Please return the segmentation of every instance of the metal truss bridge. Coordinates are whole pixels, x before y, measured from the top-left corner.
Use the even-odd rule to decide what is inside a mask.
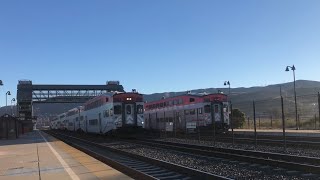
[[[92,98],[108,92],[116,91],[120,92],[124,92],[123,86],[119,84],[119,81],[110,81],[105,84],[107,85],[40,85],[32,84],[32,81],[27,80],[23,80],[18,82],[17,89],[17,102],[18,114],[19,118],[24,120],[31,119],[35,119],[32,115],[32,105],[35,103],[83,103]]]

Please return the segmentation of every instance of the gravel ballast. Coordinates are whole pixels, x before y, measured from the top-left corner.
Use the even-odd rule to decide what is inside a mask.
[[[127,144],[109,145],[110,147],[132,153],[151,158],[162,160],[168,162],[185,166],[207,172],[222,176],[228,177],[234,179],[268,179],[272,180],[277,179],[313,179],[313,177],[309,177],[306,173],[303,177],[301,172],[291,171],[284,169],[257,164],[252,164],[245,162],[234,161],[226,159],[193,155],[175,151],[134,144],[130,143],[125,143]]]
[[[200,145],[213,146],[219,148],[229,148],[245,150],[252,150],[265,152],[280,153],[291,155],[299,156],[303,156],[320,158],[320,150],[315,149],[311,149],[299,147],[287,147],[285,152],[283,146],[278,146],[258,145],[256,148],[254,145],[248,144],[236,144],[232,145],[231,143],[228,143],[216,142],[215,145],[213,141],[202,141],[187,139],[171,138],[167,138],[165,139],[159,139],[157,140],[179,143],[184,143],[189,144]]]

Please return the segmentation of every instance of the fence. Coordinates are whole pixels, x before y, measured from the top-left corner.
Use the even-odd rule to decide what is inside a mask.
[[[32,121],[21,121],[16,118],[11,116],[7,114],[4,114],[4,115],[0,117],[0,139],[13,139],[17,138],[22,134],[23,134],[32,130],[33,125]]]
[[[256,124],[256,129],[282,129],[282,107],[284,113],[283,113],[286,126],[284,127],[287,129],[302,129],[309,130],[320,129],[320,121],[319,119],[320,109],[319,105],[320,101],[320,97],[319,93],[317,94],[298,95],[296,97],[292,96],[283,96],[283,106],[281,103],[281,96],[275,98],[269,99],[259,100],[255,100],[243,102],[234,102],[232,107],[236,108],[245,113],[245,121],[240,128],[244,128],[253,129],[254,121],[254,114],[255,112]]]
[[[7,139],[18,138],[19,132],[19,128],[20,130],[21,125],[16,118],[13,117],[6,114],[5,115],[0,117],[0,139],[4,138]]]

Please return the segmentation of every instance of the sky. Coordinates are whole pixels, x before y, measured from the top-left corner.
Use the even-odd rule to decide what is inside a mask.
[[[5,92],[10,90],[12,94],[8,99],[12,99],[16,94],[18,80],[25,79],[32,80],[33,84],[104,84],[109,80],[119,80],[127,92],[134,88],[141,93],[148,94],[157,92],[184,91],[192,89],[215,87],[223,87],[223,82],[229,80],[232,88],[258,86],[288,82],[293,80],[292,72],[285,72],[286,66],[295,64],[296,68],[296,78],[300,79],[320,81],[320,0],[314,0],[163,0],[67,0],[57,0],[53,1],[33,0],[24,1],[10,0],[0,0],[0,79],[4,84],[0,89],[0,106],[5,105]]]

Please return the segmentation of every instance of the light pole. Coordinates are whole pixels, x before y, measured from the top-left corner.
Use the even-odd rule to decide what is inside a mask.
[[[224,83],[225,87],[227,85],[229,86],[228,101],[229,108],[231,113],[229,118],[230,122],[229,120],[231,126],[232,134],[232,145],[234,145],[234,131],[233,127],[232,114],[232,107],[230,99],[230,81],[225,81]]]
[[[229,86],[228,90],[229,88],[228,96],[230,96],[230,82],[229,81],[225,81],[224,83],[225,87],[227,85]]]
[[[6,113],[7,111],[7,96],[12,94],[9,92],[11,91],[7,91],[6,94]]]
[[[1,79],[0,82],[0,86],[3,86],[3,83]],[[1,103],[0,106],[1,108]]]
[[[79,125],[78,129],[80,132],[81,127],[80,129],[80,109],[81,111],[80,107],[76,108],[78,109],[78,123],[79,121],[78,125]]]
[[[13,116],[13,107],[12,102],[15,102],[15,98],[14,97],[11,101],[11,116]]]
[[[287,66],[285,71],[290,71],[290,68],[293,72],[294,84],[294,93],[295,107],[296,124],[296,130],[300,129],[299,128],[298,121],[297,108],[296,93],[295,77],[295,71],[296,69],[294,65],[292,66]]]

